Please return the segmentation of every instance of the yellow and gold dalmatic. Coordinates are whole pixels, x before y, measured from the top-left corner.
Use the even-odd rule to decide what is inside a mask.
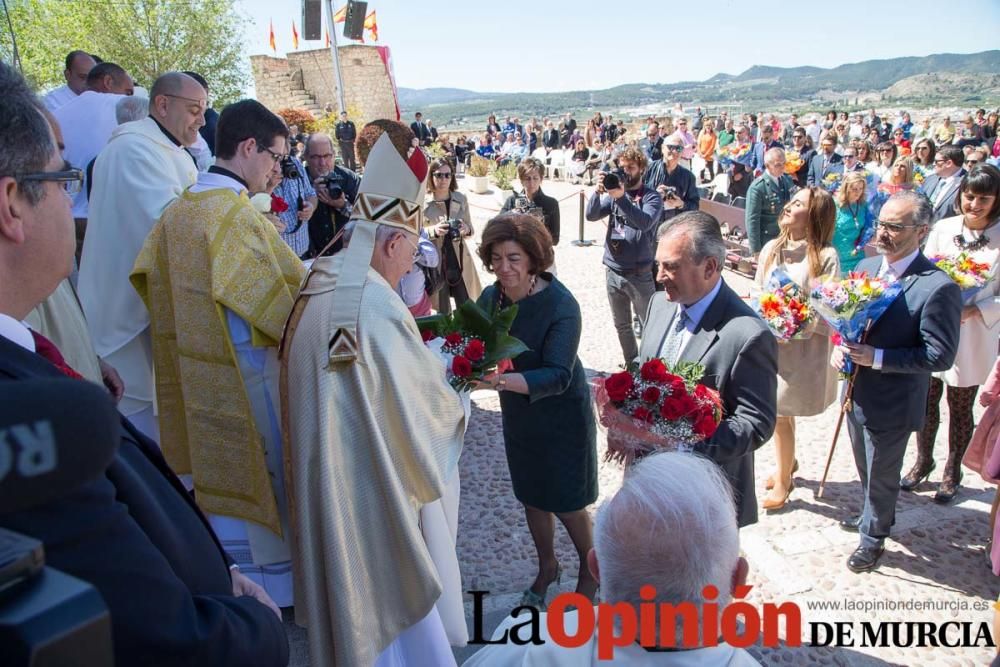
[[[282,536],[277,507],[266,465],[262,436],[256,428],[229,334],[225,308],[249,323],[254,346],[277,346],[304,272],[302,263],[276,233],[272,225],[252,208],[248,198],[225,188],[196,193],[187,191],[166,210],[147,238],[130,277],[150,313],[161,442],[164,455],[177,474],[192,474],[199,504],[206,512],[254,521]]]
[[[457,465],[464,435],[464,414],[458,394],[446,382],[441,362],[423,343],[414,319],[391,286],[370,265],[378,223],[419,233],[423,183],[383,133],[370,153],[360,189],[362,206],[355,208],[356,225],[346,251],[316,260],[290,318],[282,352],[283,433],[289,503],[294,536],[296,621],[308,627],[311,657],[316,665],[370,666],[401,633],[429,615],[443,588],[419,527],[420,508],[440,498]]]

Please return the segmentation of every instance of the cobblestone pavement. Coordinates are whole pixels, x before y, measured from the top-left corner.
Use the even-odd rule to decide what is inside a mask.
[[[751,651],[764,664],[809,665],[987,665],[994,649],[862,647],[860,627],[854,625],[854,648],[821,648],[809,646],[809,621],[966,621],[974,623],[991,622],[998,586],[983,557],[994,488],[968,473],[955,503],[942,507],[931,501],[947,451],[945,435],[939,436],[935,453],[939,471],[915,493],[902,493],[897,508],[897,522],[877,572],[859,575],[850,572],[844,563],[856,544],[856,536],[839,530],[838,521],[860,510],[860,487],[845,427],[841,434],[823,499],[815,496],[837,417],[835,405],[819,416],[797,420],[799,470],[790,502],[780,513],[762,514],[759,523],[741,531],[741,546],[750,564],[751,604],[797,602],[803,611],[802,647],[789,647],[782,628],[783,645],[777,648],[751,647]],[[473,412],[460,465],[462,484],[458,550],[465,590],[487,590],[484,629],[487,636],[513,606],[536,573],[534,550],[520,504],[514,499],[505,460],[498,399],[491,392],[473,394]],[[585,237],[599,242],[591,247],[574,247],[579,216],[578,186],[545,181],[543,190],[561,201],[561,241],[556,252],[558,275],[579,301],[585,324],[579,354],[588,372],[614,371],[622,361],[607,301],[601,259],[604,224],[585,223]],[[912,601],[936,601],[953,607],[928,611],[883,610],[811,610],[808,605],[817,603],[870,602],[885,606]],[[469,195],[477,234],[501,206],[497,194]],[[764,494],[764,480],[774,470],[774,447],[768,442],[755,454],[758,503]],[[567,575],[575,575],[579,563],[565,529],[557,527],[557,553]],[[602,464],[599,470],[600,502],[618,489],[623,473],[616,464]],[[294,664],[307,664],[303,632],[290,626]],[[725,279],[739,294],[748,294],[750,280],[726,271]],[[573,591],[576,576],[564,577],[559,591]],[[459,663],[478,647],[455,649]],[[903,469],[908,469],[916,455],[912,446]],[[598,450],[604,452],[605,442],[599,431]],[[481,273],[484,285],[493,280]],[[471,626],[471,602],[466,605]]]

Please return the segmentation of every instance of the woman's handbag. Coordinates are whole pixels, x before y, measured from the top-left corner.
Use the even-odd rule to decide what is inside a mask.
[[[445,276],[440,263],[434,267],[421,266],[425,281],[425,291],[429,297],[433,297],[441,288],[445,282]]]

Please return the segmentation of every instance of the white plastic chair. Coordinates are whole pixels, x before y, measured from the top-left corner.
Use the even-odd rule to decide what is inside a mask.
[[[564,181],[566,177],[566,169],[564,159],[564,155],[561,150],[555,149],[550,152],[548,156],[549,162],[546,167],[546,177],[552,180],[558,179],[560,175]]]

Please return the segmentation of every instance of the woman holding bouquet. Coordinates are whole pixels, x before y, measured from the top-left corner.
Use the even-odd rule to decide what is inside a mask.
[[[795,456],[795,417],[821,414],[836,398],[836,372],[827,362],[832,349],[825,325],[816,320],[807,329],[803,337],[784,342],[778,346],[777,418],[774,435],[778,471],[768,479],[769,494],[762,503],[764,510],[778,510],[785,505],[794,486],[792,476],[797,467]],[[833,198],[823,187],[814,186],[799,190],[785,206],[779,219],[780,235],[762,248],[756,278],[758,286],[766,285],[774,269],[782,269],[799,287],[804,300],[814,280],[839,274],[838,253],[831,244],[837,211]]]
[[[521,603],[544,610],[548,586],[562,576],[554,548],[554,516],[564,525],[579,555],[578,592],[594,600],[599,585],[587,567],[587,554],[592,546],[591,520],[585,508],[597,499],[596,425],[586,375],[577,354],[582,325],[579,305],[566,287],[544,269],[554,262],[551,236],[536,216],[507,212],[487,223],[478,252],[486,269],[496,275],[497,282],[483,291],[478,304],[488,312],[517,303],[518,311],[509,333],[524,342],[530,350],[513,359],[513,370],[493,378],[484,385],[499,391],[506,453],[515,497],[523,504],[538,558],[538,571],[533,583],[523,594]]]
[[[923,253],[929,257],[954,257],[961,253],[989,267],[988,274],[993,278],[978,291],[969,295],[963,308],[958,351],[952,369],[934,375],[930,380],[925,426],[917,436],[918,454],[914,467],[900,480],[901,489],[912,490],[934,470],[933,446],[940,421],[939,406],[946,384],[949,410],[949,452],[941,483],[934,499],[940,503],[950,502],[957,492],[961,476],[961,462],[972,436],[974,426],[973,406],[978,389],[987,379],[996,356],[998,335],[1000,331],[1000,281],[997,277],[1000,239],[1000,170],[990,165],[974,166],[960,184],[955,204],[962,214],[940,220],[931,229]]]
[[[838,254],[841,274],[845,274],[853,270],[864,256],[863,248],[865,239],[873,229],[873,220],[867,203],[866,190],[867,183],[864,172],[852,172],[845,175],[840,187],[834,195],[837,206],[836,222],[832,243]]]
[[[481,287],[472,256],[465,239],[473,235],[469,205],[465,195],[457,191],[457,184],[451,160],[439,158],[430,162],[427,180],[428,201],[424,210],[427,234],[434,242],[439,252],[441,270],[445,278],[434,303],[440,313],[449,314],[452,309],[451,302],[454,298],[456,307],[468,300],[478,298]],[[458,221],[457,227],[450,226],[449,221]]]

